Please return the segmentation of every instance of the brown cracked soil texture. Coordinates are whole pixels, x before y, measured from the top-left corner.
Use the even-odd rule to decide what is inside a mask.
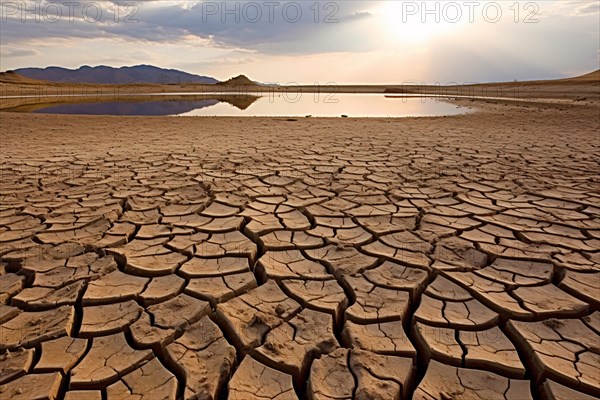
[[[390,119],[298,119],[293,125],[271,118],[147,118],[2,114],[2,141],[0,187],[0,399],[344,399],[511,400],[540,399],[582,400],[600,397],[600,196],[598,192],[600,160],[598,105],[561,103],[483,104],[477,113],[446,118]]]

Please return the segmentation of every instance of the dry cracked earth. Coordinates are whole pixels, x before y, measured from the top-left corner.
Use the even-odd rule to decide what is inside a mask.
[[[105,133],[130,131],[122,145],[78,152],[70,143],[75,128],[101,119],[68,117],[2,117],[15,129],[5,138],[0,191],[0,399],[134,400],[187,399],[453,399],[510,400],[543,399],[582,400],[600,397],[600,215],[598,185],[600,148],[594,140],[599,122],[558,110],[548,110],[535,125],[526,125],[528,111],[514,111],[515,119],[507,119],[501,109],[466,117],[396,121],[337,121],[221,120],[202,127],[205,122],[141,119],[109,120]],[[146,146],[126,145],[135,131],[127,123],[158,132]],[[187,134],[209,146],[169,147],[170,141]],[[34,140],[26,130],[56,132],[48,141]],[[254,138],[238,133],[255,132]]]

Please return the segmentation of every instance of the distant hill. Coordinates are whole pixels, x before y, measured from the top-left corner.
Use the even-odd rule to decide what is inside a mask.
[[[244,75],[238,75],[238,76],[231,78],[226,81],[222,82],[219,82],[218,85],[229,86],[254,86],[258,85],[258,83],[251,80],[247,77]]]
[[[40,80],[27,78],[23,76],[18,74],[11,70],[4,72],[0,72],[0,83],[15,84],[45,84],[49,82]]]
[[[196,75],[173,69],[164,69],[149,65],[138,65],[136,66],[116,68],[107,66],[99,66],[95,67],[83,66],[77,69],[68,69],[60,67],[34,68],[24,68],[13,70],[18,74],[30,79],[52,81],[52,82],[75,83],[116,84],[145,83],[143,84],[179,84],[186,83],[209,84],[214,84],[219,81],[211,77]]]
[[[563,79],[563,81],[568,81],[589,82],[600,82],[600,70],[596,70],[596,71],[583,75],[576,77]]]

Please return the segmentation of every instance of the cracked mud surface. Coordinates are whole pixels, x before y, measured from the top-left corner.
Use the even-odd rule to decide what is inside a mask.
[[[401,120],[261,119],[117,118],[2,114],[2,171],[0,188],[0,398],[5,399],[369,399],[498,399],[502,400],[589,399],[600,397],[600,221],[598,107],[531,105],[524,107],[496,104],[468,116]]]

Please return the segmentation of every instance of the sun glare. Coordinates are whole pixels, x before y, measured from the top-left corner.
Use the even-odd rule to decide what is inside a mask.
[[[388,34],[390,39],[395,42],[426,42],[439,35],[450,32],[456,29],[461,22],[459,21],[451,22],[456,16],[451,9],[444,10],[438,2],[438,9],[430,8],[426,10],[422,3],[387,1],[379,9],[382,27]]]

